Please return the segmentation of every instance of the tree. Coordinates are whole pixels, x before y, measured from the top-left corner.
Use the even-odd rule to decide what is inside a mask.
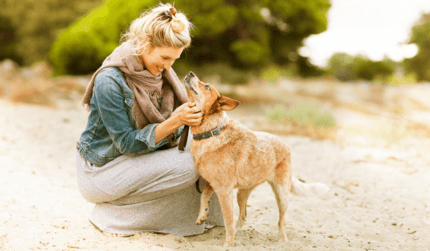
[[[22,58],[22,63],[28,65],[40,60],[47,60],[50,47],[56,38],[59,32],[65,28],[81,16],[85,14],[97,5],[102,3],[103,0],[76,0],[72,1],[66,0],[18,0],[0,0],[0,16],[2,15],[4,20],[0,21],[1,26],[8,24],[14,29],[13,32],[14,39],[8,51],[13,53],[17,57]]]
[[[326,29],[327,25],[326,15],[330,5],[328,0],[207,0],[203,1],[187,0],[176,0],[175,5],[179,10],[185,13],[196,27],[193,32],[192,48],[186,52],[183,62],[193,65],[220,62],[239,68],[254,69],[266,65],[271,62],[279,64],[287,64],[291,62],[290,55],[296,52],[302,45],[302,40],[312,34],[320,33]],[[94,46],[101,41],[109,47],[119,44],[119,34],[124,31],[131,21],[142,11],[157,4],[156,0],[108,0],[105,4],[75,23],[61,34],[51,49],[50,58],[58,74],[73,73],[87,73],[92,71],[95,66],[85,72],[77,71],[79,62],[67,64],[74,69],[68,68],[62,60],[67,60],[68,56],[63,53],[68,50],[62,46],[72,46],[71,43],[60,42],[71,38],[70,34],[91,33]],[[99,48],[91,47],[91,50],[96,50],[100,62],[94,65],[101,65],[103,58],[109,54],[107,48],[102,46]],[[79,41],[75,39],[73,47],[81,47],[88,41]],[[96,20],[96,16],[98,21],[92,23],[88,20]],[[105,17],[100,13],[106,13]]]
[[[14,60],[16,62],[20,62],[23,60],[17,55],[16,50],[16,31],[15,27],[13,27],[9,19],[0,13],[0,61],[7,58]]]
[[[345,53],[336,53],[329,59],[328,66],[328,71],[334,76],[341,81],[352,81],[358,79],[362,79],[368,81],[372,81],[378,78],[379,79],[386,82],[390,76],[394,73],[396,67],[396,63],[392,60],[388,58],[384,58],[384,60],[380,61],[373,61],[365,56],[359,55],[355,56],[351,56]]]
[[[351,81],[356,79],[357,77],[355,72],[353,68],[354,57],[349,55],[345,53],[336,53],[331,56],[331,57],[328,62],[328,66],[327,67],[329,72],[340,81]]]
[[[411,31],[411,37],[409,43],[416,44],[418,48],[418,52],[413,58],[407,59],[405,61],[406,70],[407,72],[415,74],[417,81],[430,81],[430,13],[426,13],[428,14],[423,14],[419,21],[414,25]]]

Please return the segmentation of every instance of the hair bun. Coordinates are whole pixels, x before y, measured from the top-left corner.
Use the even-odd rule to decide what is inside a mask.
[[[185,28],[185,24],[180,20],[176,18],[175,17],[172,21],[171,26],[172,24],[172,30],[176,33],[181,33]]]

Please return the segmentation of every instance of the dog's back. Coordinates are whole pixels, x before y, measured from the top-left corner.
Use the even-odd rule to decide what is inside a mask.
[[[202,141],[193,141],[191,145],[196,167],[203,177],[206,177],[213,187],[219,184],[230,184],[237,188],[245,188],[254,186],[274,177],[276,168],[279,163],[286,160],[290,164],[290,152],[289,148],[282,140],[275,136],[264,132],[254,132],[234,120],[230,120],[230,122],[227,126],[217,137],[213,137]]]

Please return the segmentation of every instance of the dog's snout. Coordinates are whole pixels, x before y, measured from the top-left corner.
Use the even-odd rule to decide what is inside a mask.
[[[188,75],[191,77],[195,77],[196,76],[191,70]]]

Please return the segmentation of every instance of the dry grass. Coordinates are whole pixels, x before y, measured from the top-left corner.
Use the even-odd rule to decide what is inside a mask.
[[[13,102],[20,103],[36,104],[38,105],[51,106],[51,107],[55,106],[53,99],[49,91],[52,87],[52,83],[46,80],[32,81],[26,81],[22,79],[16,79],[10,83],[12,85],[11,92],[8,98]]]
[[[76,80],[72,77],[61,77],[63,78],[52,79],[46,78],[27,81],[22,78],[16,78],[8,84],[12,85],[11,91],[7,98],[13,102],[18,103],[23,103],[40,105],[52,107],[56,107],[56,100],[60,98],[65,99],[73,99],[73,95],[81,97],[85,91],[85,87],[76,82]]]
[[[298,135],[312,138],[320,140],[335,140],[337,135],[338,128],[336,127],[324,128],[326,127],[314,127],[310,125],[308,126],[300,125],[296,123],[289,123],[281,124],[274,122],[269,122],[266,124],[261,124],[258,126],[258,130],[266,131],[267,132],[280,135]]]
[[[418,137],[423,137],[430,138],[430,126],[422,123],[412,122],[411,122],[407,125],[407,129],[413,132],[414,135]]]
[[[376,83],[372,84],[368,90],[368,91],[364,100],[368,102],[370,102],[380,106],[383,106],[385,103],[385,97],[386,89],[387,85],[380,83]]]

